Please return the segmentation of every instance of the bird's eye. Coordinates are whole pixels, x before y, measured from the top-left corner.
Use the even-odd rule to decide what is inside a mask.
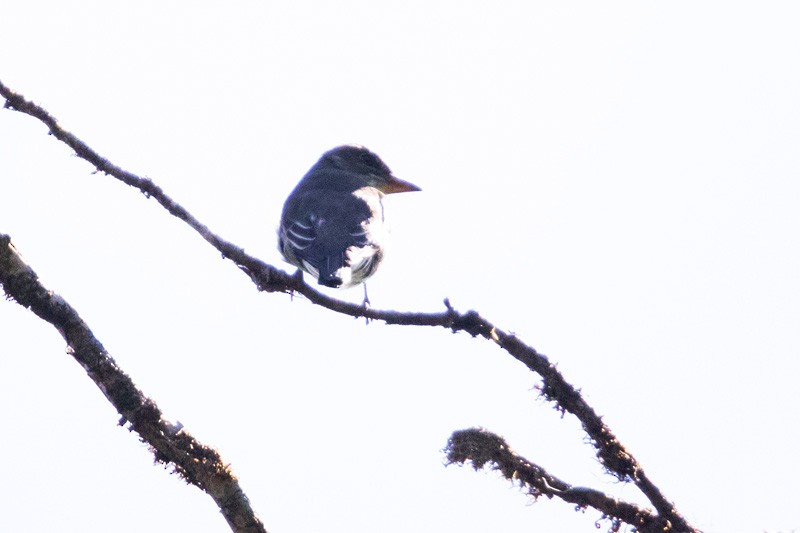
[[[380,166],[376,157],[373,153],[365,152],[360,155],[361,162],[366,165],[372,167],[378,167]]]
[[[360,162],[365,166],[371,170],[375,172],[381,174],[386,174],[390,173],[390,171],[383,161],[376,155],[370,152],[365,152],[360,155]]]

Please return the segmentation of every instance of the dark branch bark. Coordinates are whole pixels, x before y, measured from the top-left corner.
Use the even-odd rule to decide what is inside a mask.
[[[271,292],[301,293],[313,303],[342,314],[374,320],[381,320],[391,324],[444,327],[456,332],[461,331],[490,340],[543,378],[542,395],[555,403],[562,412],[569,412],[578,418],[596,450],[598,458],[608,472],[623,481],[633,481],[646,496],[661,517],[668,521],[673,531],[695,531],[646,475],[640,464],[625,448],[593,409],[586,402],[578,390],[568,382],[547,357],[521,341],[514,335],[502,331],[474,311],[459,313],[445,300],[445,310],[440,313],[411,313],[373,309],[337,300],[320,293],[304,282],[301,273],[289,274],[245,253],[243,249],[228,242],[209,230],[149,179],[137,176],[110,163],[69,132],[65,131],[47,111],[14,92],[0,82],[0,94],[7,99],[5,107],[33,116],[48,126],[51,134],[74,149],[77,155],[92,164],[96,169],[140,190],[147,196],[155,199],[171,213],[191,226],[208,242],[250,276],[259,290]]]
[[[500,472],[508,480],[519,483],[534,499],[543,496],[558,498],[582,508],[592,507],[603,513],[603,518],[613,521],[611,530],[617,531],[622,521],[634,526],[639,531],[645,533],[662,533],[668,531],[687,531],[676,528],[667,518],[652,513],[648,510],[631,503],[621,501],[591,488],[573,486],[550,474],[542,467],[515,453],[500,436],[482,429],[469,429],[454,432],[445,448],[448,464],[463,464],[469,461],[476,471],[489,464],[491,468]]]
[[[236,478],[215,450],[197,441],[188,432],[164,419],[160,410],[153,400],[145,396],[119,367],[74,308],[61,297],[43,286],[32,268],[25,263],[12,244],[8,235],[0,234],[0,283],[7,296],[54,326],[67,342],[67,350],[81,365],[122,417],[121,424],[128,423],[152,449],[157,461],[171,465],[182,478],[206,492],[213,498],[233,531],[239,533],[266,533],[264,526],[256,516]]]

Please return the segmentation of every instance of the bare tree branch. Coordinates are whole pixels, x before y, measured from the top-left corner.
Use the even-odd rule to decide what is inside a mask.
[[[638,531],[645,533],[659,533],[678,530],[667,519],[631,503],[621,501],[594,489],[583,487],[575,487],[550,474],[542,467],[515,453],[501,437],[486,430],[475,428],[453,432],[445,449],[449,464],[462,464],[469,461],[476,471],[489,464],[510,481],[517,482],[535,499],[543,495],[549,498],[557,497],[580,508],[592,507],[603,513],[603,517],[612,521],[611,531],[617,531],[622,522],[635,526]]]
[[[401,325],[438,326],[450,329],[454,332],[463,331],[492,341],[541,377],[543,382],[542,395],[556,404],[558,409],[576,416],[589,436],[599,459],[608,472],[622,481],[633,481],[650,501],[660,517],[667,521],[672,531],[683,532],[695,531],[646,475],[640,464],[625,448],[573,385],[569,383],[547,357],[521,341],[515,335],[503,331],[474,311],[458,312],[445,300],[445,311],[438,313],[415,313],[373,309],[335,299],[318,292],[303,281],[302,273],[289,274],[248,254],[241,248],[219,237],[196,219],[149,179],[140,177],[113,165],[72,134],[63,129],[47,111],[0,83],[0,94],[7,99],[5,107],[33,116],[48,126],[51,134],[74,149],[77,155],[90,163],[99,171],[110,175],[152,197],[171,213],[191,226],[208,242],[250,276],[260,291],[300,293],[313,303],[342,314]]]
[[[131,428],[151,447],[157,461],[171,465],[182,478],[209,494],[215,501],[233,531],[237,533],[266,533],[266,529],[257,517],[236,478],[216,450],[199,442],[179,425],[172,424],[164,419],[161,411],[153,400],[145,396],[119,367],[74,308],[60,296],[44,287],[31,267],[26,264],[13,245],[8,235],[0,234],[0,283],[7,296],[54,326],[67,342],[67,350],[84,369],[110,402],[122,416],[120,424],[129,423]]]

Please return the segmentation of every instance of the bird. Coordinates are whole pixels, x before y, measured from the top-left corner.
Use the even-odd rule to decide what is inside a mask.
[[[278,249],[286,261],[315,277],[320,285],[335,288],[345,288],[358,285],[374,274],[384,257],[389,235],[384,213],[383,199],[386,194],[420,191],[420,187],[396,177],[379,156],[363,146],[355,145],[343,145],[325,152],[304,176],[290,194],[284,204],[278,233]],[[365,287],[364,306],[369,303]]]

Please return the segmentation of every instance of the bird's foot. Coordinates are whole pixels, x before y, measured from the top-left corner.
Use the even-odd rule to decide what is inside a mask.
[[[371,303],[368,296],[366,283],[364,283],[364,298],[362,303],[362,307],[363,307],[365,311],[370,309],[371,305]],[[370,320],[369,317],[365,317],[365,322],[368,324]]]

